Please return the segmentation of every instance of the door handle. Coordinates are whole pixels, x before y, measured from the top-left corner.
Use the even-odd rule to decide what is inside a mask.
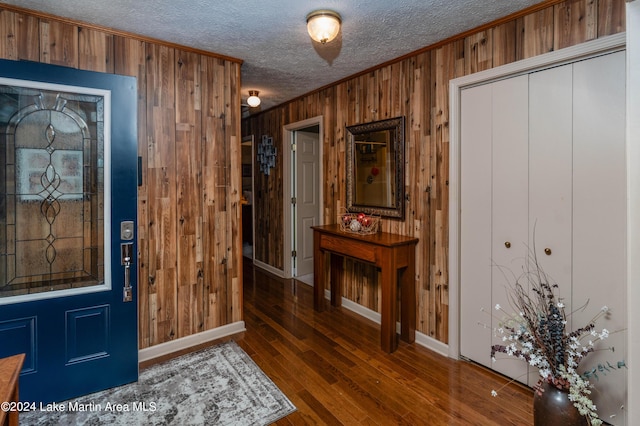
[[[131,265],[133,246],[132,242],[127,243],[121,243],[121,263],[124,267],[124,277],[123,298],[123,302],[132,302],[131,272]]]

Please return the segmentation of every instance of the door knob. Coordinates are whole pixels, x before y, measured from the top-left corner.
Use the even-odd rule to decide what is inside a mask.
[[[133,252],[133,245],[132,241],[127,243],[121,243],[121,263],[124,267],[124,277],[123,298],[123,302],[132,302],[131,272],[131,267]]]
[[[552,251],[550,248],[545,248],[544,251],[546,255],[551,255]]]
[[[511,247],[511,243],[508,241],[507,240],[504,244],[506,248],[510,248]]]

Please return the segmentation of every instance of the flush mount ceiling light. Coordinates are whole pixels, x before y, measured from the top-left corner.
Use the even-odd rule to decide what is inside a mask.
[[[261,101],[259,97],[258,98],[259,91],[255,90],[249,90],[249,96],[247,99],[247,103],[249,106],[254,108],[260,105]]]
[[[340,15],[336,12],[328,10],[319,10],[309,13],[306,18],[307,24],[307,29],[310,36],[314,41],[324,44],[333,40],[338,34],[340,30],[341,20]]]

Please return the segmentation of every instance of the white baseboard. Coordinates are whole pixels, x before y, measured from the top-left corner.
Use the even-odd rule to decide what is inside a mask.
[[[382,323],[381,322],[381,317],[380,313],[365,307],[361,305],[346,298],[342,297],[342,306],[347,309],[364,317],[378,324]],[[331,293],[330,290],[325,289],[325,298],[330,300]],[[399,330],[399,323],[397,327]]]
[[[314,274],[313,273],[300,276],[296,276],[295,279],[309,286],[313,287],[314,285]]]
[[[415,343],[427,348],[443,356],[448,357],[449,355],[449,350],[448,345],[430,337],[429,336],[418,331],[416,331],[416,338]],[[342,300],[342,306],[347,309],[364,317],[378,324],[381,324],[381,315],[377,312],[343,297]],[[330,300],[330,291],[325,289],[325,298]],[[401,328],[399,321],[396,325],[396,331],[400,334]]]
[[[263,262],[254,259],[253,262],[254,266],[258,267],[280,278],[285,278],[283,270],[279,269],[276,268]]]
[[[214,340],[241,332],[246,331],[244,320],[229,324],[213,329],[160,344],[139,350],[138,355],[138,359],[139,363],[145,361],[178,351],[187,348]]]
[[[437,353],[445,357],[449,357],[449,347],[448,345],[420,332],[416,331],[416,338],[415,343],[420,345]]]

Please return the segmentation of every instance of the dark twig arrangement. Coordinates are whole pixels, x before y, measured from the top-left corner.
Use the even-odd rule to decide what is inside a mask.
[[[492,345],[491,356],[494,363],[496,353],[503,353],[523,360],[539,371],[540,379],[534,390],[541,394],[543,381],[569,392],[569,397],[582,415],[586,417],[592,425],[602,425],[590,396],[592,386],[589,381],[590,376],[597,378],[597,372],[605,373],[612,370],[626,367],[624,361],[618,362],[616,366],[609,363],[605,366],[600,365],[582,374],[576,372],[580,363],[589,353],[594,351],[594,344],[609,337],[609,330],[596,331],[596,322],[610,312],[606,305],[584,326],[570,332],[566,331],[567,321],[564,302],[557,296],[558,284],[550,280],[537,261],[535,254],[531,256],[523,274],[517,279],[509,295],[510,303],[518,314],[507,314],[500,305],[496,305],[495,309],[507,315],[506,319],[502,319],[496,332],[502,335],[503,344]],[[492,390],[492,395],[496,396],[497,392]]]

